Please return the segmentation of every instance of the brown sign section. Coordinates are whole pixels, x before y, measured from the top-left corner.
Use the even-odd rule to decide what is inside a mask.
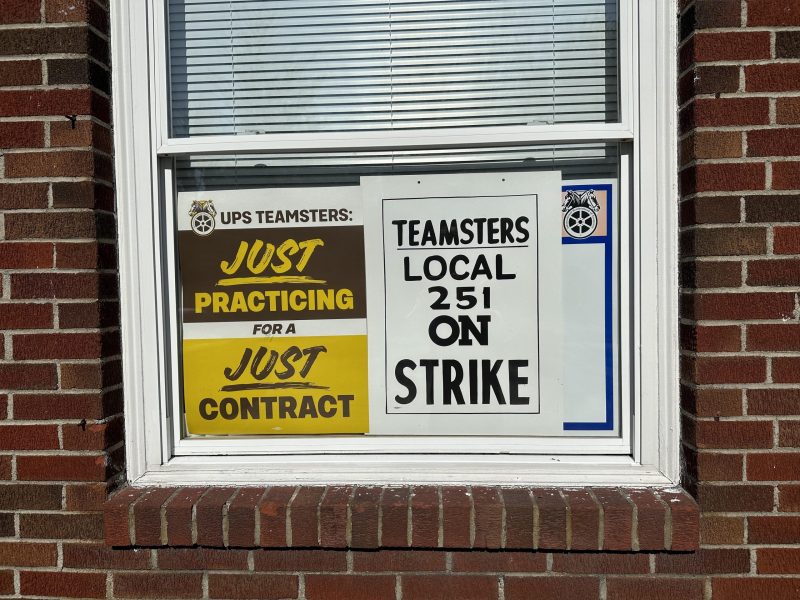
[[[276,320],[345,319],[366,318],[366,303],[363,226],[336,226],[331,227],[235,229],[217,230],[206,236],[200,236],[190,231],[178,231],[179,264],[184,322],[202,322]]]

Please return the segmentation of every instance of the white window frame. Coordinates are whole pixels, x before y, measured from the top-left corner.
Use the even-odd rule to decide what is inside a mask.
[[[620,0],[620,124],[493,127],[472,128],[466,133],[428,131],[250,135],[169,138],[165,0],[111,0],[116,179],[126,430],[127,471],[130,482],[146,485],[389,483],[438,483],[584,485],[675,485],[679,477],[677,218],[675,1]],[[561,438],[545,442],[514,438],[470,438],[471,453],[463,453],[453,439],[416,437],[374,438],[180,439],[176,395],[177,324],[173,278],[174,248],[162,233],[172,231],[172,212],[160,208],[172,195],[172,161],[175,156],[194,154],[310,152],[520,145],[600,140],[634,142],[628,160],[621,160],[620,193],[622,213],[620,239],[621,264],[631,264],[630,274],[621,273],[621,314],[630,314],[630,320],[621,319],[622,437],[593,442],[587,455],[586,438]]]

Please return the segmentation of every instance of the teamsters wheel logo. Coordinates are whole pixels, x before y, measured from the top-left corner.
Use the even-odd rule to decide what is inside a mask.
[[[562,210],[565,214],[563,221],[564,228],[571,237],[581,239],[591,236],[596,230],[598,223],[598,213],[600,209],[594,190],[583,191],[571,190],[566,193],[562,206]]]
[[[215,218],[217,213],[211,200],[194,200],[189,211],[191,229],[196,234],[202,236],[206,236],[212,233],[215,228]]]

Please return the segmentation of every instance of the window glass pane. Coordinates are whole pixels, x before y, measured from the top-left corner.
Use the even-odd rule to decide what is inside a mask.
[[[599,143],[499,149],[355,154],[190,156],[176,160],[177,277],[182,337],[182,400],[188,435],[247,434],[310,434],[525,435],[615,437],[620,435],[620,280],[619,248],[620,210],[628,201],[619,198],[619,146]],[[442,425],[440,413],[401,415],[393,393],[375,393],[371,382],[367,410],[363,401],[367,372],[386,376],[389,385],[395,373],[395,350],[407,336],[430,336],[427,323],[438,315],[430,286],[453,286],[448,314],[457,314],[454,297],[462,285],[465,302],[479,289],[481,302],[463,314],[493,315],[485,350],[476,351],[475,357],[509,358],[497,350],[508,346],[504,328],[525,330],[525,316],[537,315],[538,323],[515,349],[523,358],[535,348],[562,347],[557,369],[564,384],[557,423],[544,434],[525,429],[539,417],[523,413],[505,414],[507,404],[493,416],[464,418],[465,407],[446,407],[462,420]],[[466,283],[456,278],[417,283],[394,275],[389,266],[408,255],[410,269],[420,269],[427,253],[383,245],[395,239],[394,216],[370,218],[370,205],[378,202],[389,215],[397,206],[361,194],[360,177],[372,175],[413,175],[414,184],[429,175],[452,174],[448,182],[465,177],[501,178],[538,170],[561,172],[561,189],[546,197],[552,219],[535,217],[537,239],[553,240],[553,246],[537,246],[538,257],[518,256],[529,248],[505,247],[432,249],[446,259],[463,252],[470,265],[480,254],[510,277],[478,277]],[[462,194],[443,210],[424,197],[403,208],[411,218],[436,222],[513,215],[528,208],[492,193]],[[332,410],[333,403],[310,405],[301,419],[299,398],[335,394],[337,373],[358,378],[362,386],[347,409],[360,419],[354,426],[347,419],[314,417],[314,410]],[[296,371],[283,383],[277,374],[288,372],[281,363],[270,363],[269,353],[301,344],[320,349],[309,372]],[[293,271],[303,253],[287,254],[289,280],[274,276],[271,265],[284,264],[263,248],[279,247],[288,240],[317,240],[302,268]],[[558,325],[538,313],[538,303],[555,289],[560,293]],[[385,346],[387,361],[366,361],[365,350]],[[437,361],[459,356],[458,347],[445,345],[433,356]],[[541,372],[532,358],[525,376],[530,388]],[[535,280],[537,291],[528,298],[513,286]],[[375,299],[387,308],[385,318],[369,311]],[[553,406],[554,398],[543,391],[538,396],[543,407]],[[281,414],[278,404],[291,396],[298,400]],[[371,273],[369,255],[385,257]],[[374,318],[387,330],[374,337]],[[386,288],[375,293],[374,282],[385,281]],[[477,388],[468,392],[464,382],[464,398],[474,398]],[[429,360],[421,349],[413,360]],[[346,366],[330,363],[345,356]],[[422,378],[426,370],[416,368],[415,377]],[[420,378],[416,389],[426,390]],[[313,222],[324,211],[325,220]],[[550,275],[558,263],[557,278]]]
[[[172,132],[174,136],[331,131],[349,131],[598,122],[618,121],[618,81],[617,0],[169,0],[169,41]]]

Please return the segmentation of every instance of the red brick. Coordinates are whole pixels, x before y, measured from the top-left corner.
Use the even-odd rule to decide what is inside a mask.
[[[702,288],[739,287],[742,282],[742,266],[739,260],[731,261],[701,261],[681,262],[680,267],[680,283],[683,288]]]
[[[753,223],[786,222],[800,222],[800,195],[758,195],[745,197],[745,206],[746,220]],[[774,163],[773,167],[778,166],[790,163]]]
[[[772,359],[772,371],[773,381],[777,383],[800,383],[800,357],[777,357]]]
[[[800,421],[795,420],[793,421],[779,421],[779,445],[783,447],[800,447]]]
[[[21,329],[50,329],[53,325],[53,308],[51,304],[15,303],[5,303],[0,305],[0,329],[6,330]]]
[[[622,553],[618,554],[602,553],[568,553],[564,554],[554,554],[552,570],[555,573],[586,574],[595,574],[628,573],[632,574],[649,572],[649,558],[644,554]]]
[[[773,491],[771,486],[748,484],[741,485],[700,485],[698,490],[699,502],[703,510],[711,512],[746,512],[767,511],[771,510],[773,502]]]
[[[322,550],[293,550],[258,550],[254,552],[254,567],[256,571],[279,572],[337,572],[347,570],[347,562],[346,553],[338,551]]]
[[[351,548],[377,548],[379,541],[379,509],[382,489],[378,487],[357,487],[350,501],[351,525]]]
[[[538,508],[539,520],[539,537],[536,547],[544,549],[567,549],[567,543],[566,535],[567,523],[566,504],[558,491],[546,489],[533,489],[534,500]]]
[[[64,450],[104,450],[123,440],[123,422],[121,418],[116,418],[104,423],[98,423],[62,426],[63,446]]]
[[[0,268],[7,269],[24,269],[51,268],[53,265],[53,243],[34,243],[4,242],[0,244]],[[5,214],[6,221],[10,221],[14,214]]]
[[[755,544],[795,544],[800,543],[800,517],[788,516],[753,516],[748,518],[748,542]]]
[[[655,573],[664,573],[695,574],[700,575],[736,573],[748,573],[750,569],[750,552],[745,549],[702,549],[691,553],[662,554],[656,555]]]
[[[347,537],[348,504],[354,488],[346,486],[332,486],[327,489],[319,508],[319,542],[322,547],[331,548],[346,548],[348,543]],[[392,532],[386,529],[386,507],[384,507],[384,545],[398,546],[397,540],[391,539]],[[386,544],[387,532],[392,543]],[[403,529],[403,542],[405,539],[405,529]],[[389,494],[391,490],[386,490],[384,494]]]
[[[800,512],[800,485],[778,485],[778,510],[782,512]]]
[[[743,459],[741,455],[733,454],[721,454],[700,452],[696,457],[697,463],[697,477],[702,481],[707,481],[711,482],[720,481],[741,481],[743,472]]]
[[[780,190],[795,190],[800,188],[800,162],[794,161],[788,161],[786,162],[777,162],[773,163],[773,176],[772,183],[773,189]]]
[[[113,190],[106,185],[84,181],[79,182],[59,182],[53,183],[53,207],[58,208],[95,208],[110,211],[114,211],[114,197]]]
[[[42,83],[42,72],[41,61],[37,60],[12,60],[3,62],[3,69],[0,73],[0,86],[19,86],[38,85]]]
[[[298,577],[287,575],[278,576],[274,575],[254,575],[210,574],[208,580],[209,598],[242,599],[253,599],[276,600],[297,597],[299,586]]]
[[[58,359],[79,359],[102,358],[104,354],[103,334],[97,333],[76,333],[64,334],[49,333],[45,334],[15,335],[13,340],[14,360]],[[108,352],[108,354],[118,354],[118,348],[116,352]]]
[[[505,548],[512,548],[529,549],[534,547],[533,533],[534,525],[534,514],[532,498],[528,489],[520,488],[504,488],[502,492],[505,515],[505,529],[506,533]],[[466,505],[467,511],[465,515],[466,519],[462,519],[460,526],[466,525],[466,537],[469,538],[469,523],[470,516],[468,503]],[[447,517],[445,513],[445,545],[447,546]]]
[[[733,449],[756,448],[772,448],[772,422],[762,421],[753,421],[749,422],[737,421],[718,421],[702,421],[697,423],[697,448],[729,448]]]
[[[800,348],[800,325],[796,324],[766,324],[764,325],[751,325],[747,327],[747,350],[753,350],[794,351]]]
[[[800,549],[796,548],[758,548],[756,556],[757,572],[760,574],[797,574],[800,570]]]
[[[307,575],[305,591],[307,600],[395,600],[395,576],[379,575]],[[404,600],[411,600],[407,596]]]
[[[25,273],[11,275],[11,299],[95,299],[116,296],[116,275],[91,273]]]
[[[670,549],[677,552],[698,550],[699,544],[699,510],[696,501],[684,491],[662,490],[659,495],[669,508],[671,513],[671,527],[672,539]]]
[[[443,546],[450,548],[471,548],[472,506],[472,494],[467,486],[443,486],[442,491],[442,516]]]
[[[165,506],[165,513],[168,544],[172,546],[189,546],[194,544],[193,534],[192,517],[194,505],[209,488],[181,488],[177,493]]]
[[[405,547],[409,545],[408,526],[408,510],[410,499],[410,488],[403,487],[401,488],[387,488],[384,492],[382,499],[382,545],[388,547]]]
[[[644,598],[648,600],[674,600],[678,598],[682,600],[703,600],[703,582],[699,579],[682,579],[648,578],[625,579],[612,577],[607,579],[607,600],[640,600]]]
[[[469,551],[453,552],[452,557],[452,571],[458,572],[485,573],[527,573],[544,572],[546,568],[546,553],[516,552],[512,551],[508,552],[476,551]]]
[[[708,326],[696,325],[692,326],[681,324],[681,336],[682,348],[699,352],[733,352],[741,350],[741,328],[737,326]]]
[[[710,163],[708,164],[699,164],[683,171],[681,175],[681,189],[683,194],[688,194],[696,192],[763,190],[766,182],[765,175],[765,165],[760,163],[726,163],[716,164]]]
[[[563,600],[567,598],[582,599],[593,599],[599,597],[599,579],[592,577],[506,577],[504,581],[505,600],[512,600]]]
[[[27,389],[31,390],[54,389],[57,387],[57,381],[55,365],[51,364],[13,364],[8,364],[0,365],[0,389],[18,390],[23,390]]]
[[[144,494],[144,488],[138,488],[128,487],[121,490],[110,499],[104,507],[104,516],[103,521],[105,542],[110,546],[130,546],[132,542],[129,531],[130,505]]]
[[[691,127],[710,127],[748,125],[765,125],[769,123],[769,100],[765,98],[710,98],[708,99],[698,99],[682,112],[682,122]],[[740,189],[738,188],[723,188],[727,189]]]
[[[765,26],[800,26],[800,5],[791,0],[759,0],[756,2],[748,2],[747,25],[752,27]]]
[[[295,491],[294,487],[286,487],[278,486],[269,489],[259,505],[261,528],[260,537],[262,546],[269,547],[285,547],[287,542],[286,535],[286,510],[290,500]]]
[[[65,485],[65,506],[67,510],[102,510],[112,488],[104,482],[99,483],[82,483]]]
[[[0,91],[0,116],[42,116],[72,114],[87,115],[92,114],[95,95],[88,89],[59,89],[55,90],[10,90]],[[72,33],[67,29],[65,33]]]
[[[318,506],[324,491],[323,487],[317,486],[313,487],[302,487],[291,502],[290,513],[291,530],[292,534],[291,543],[292,547],[308,547],[315,546],[318,542]],[[377,526],[374,534],[377,540]]]
[[[234,488],[226,488],[212,488],[196,503],[195,508],[197,535],[197,544],[204,546],[212,546],[216,547],[223,546],[224,539],[223,525],[225,505],[235,492]]]
[[[600,549],[599,528],[600,513],[598,505],[588,490],[573,490],[565,489],[564,494],[569,508],[570,518],[570,535],[569,549],[574,550],[596,550]]]
[[[8,570],[6,571],[0,571],[0,594],[9,595],[13,595],[15,592],[14,575],[13,571]]]
[[[184,573],[180,574],[164,573],[115,573],[113,590],[115,597],[124,598],[151,599],[192,598],[198,598],[202,596],[202,581],[203,575],[199,573]]]
[[[718,578],[712,579],[712,591],[714,600],[727,600],[762,599],[789,600],[800,596],[800,578],[750,578],[746,579],[739,577],[735,578]]]
[[[742,133],[731,131],[696,131],[680,143],[681,164],[687,164],[692,161],[698,159],[731,158],[742,158]]]
[[[157,551],[158,563],[158,568],[165,570],[246,570],[248,550],[200,548],[162,548]]]
[[[106,594],[106,575],[102,573],[83,573],[56,571],[47,572],[43,571],[31,572],[22,571],[20,575],[20,591],[23,595],[69,597],[74,598],[104,598]]]
[[[96,513],[76,514],[42,513],[24,513],[19,515],[20,525],[20,534],[21,538],[40,539],[51,539],[100,540],[103,536],[103,520],[101,515]]]
[[[104,396],[100,394],[72,394],[61,393],[57,394],[21,394],[15,395],[15,418],[23,420],[62,419],[101,419],[105,417],[106,407]]]
[[[754,481],[788,481],[797,480],[800,469],[800,454],[778,453],[772,453],[770,454],[750,454],[747,458],[747,469],[748,479]]]
[[[56,565],[57,559],[57,548],[55,544],[49,543],[32,543],[13,541],[15,542],[0,542],[0,565],[8,565],[30,567],[52,567]]]
[[[765,381],[766,375],[766,360],[759,357],[713,357],[697,356],[690,361],[686,361],[685,376],[698,384],[729,383],[757,383]]]
[[[42,122],[28,121],[20,122],[0,122],[0,148],[41,148],[44,144],[44,127]]]
[[[779,124],[800,124],[800,98],[778,98],[776,101],[776,122]]]
[[[59,329],[107,328],[117,326],[119,322],[119,305],[115,302],[92,302],[88,303],[76,302],[58,304]]]
[[[412,520],[412,529],[411,533],[412,547],[429,548],[438,547],[439,515],[439,500],[436,488],[428,487],[414,487],[411,494]]]
[[[751,92],[776,92],[800,90],[800,64],[786,63],[782,64],[751,65],[745,67],[746,91]]]
[[[88,211],[71,211],[69,212],[35,213],[12,213],[6,216],[6,237],[11,240],[24,239],[60,239],[83,238],[108,235],[108,228],[107,217]],[[63,263],[57,266],[71,268]]]
[[[486,600],[496,598],[498,593],[498,581],[496,577],[490,576],[450,575],[410,575],[401,577],[403,596],[403,600]]]
[[[773,243],[774,252],[777,254],[800,254],[800,227],[775,227],[773,231],[774,238]]]
[[[88,151],[63,151],[57,152],[19,153],[7,154],[5,158],[6,166],[6,177],[13,178],[54,177],[91,177],[95,175],[94,154]]]
[[[133,507],[134,541],[137,546],[162,546],[162,508],[175,492],[173,488],[152,488],[136,501]]]
[[[62,489],[60,485],[27,484],[18,483],[0,486],[0,510],[57,510],[61,508],[62,502]]]
[[[695,59],[699,62],[734,61],[764,59],[770,58],[770,33],[765,31],[753,32],[740,31],[734,32],[710,33],[701,31],[696,34],[694,41]]]
[[[132,569],[141,570],[148,569],[150,564],[150,552],[142,549],[130,549],[112,548],[102,544],[75,543],[63,545],[63,562],[65,568],[108,570],[128,570]]]
[[[683,254],[687,256],[720,256],[764,254],[766,250],[766,229],[759,227],[730,227],[732,228],[694,229],[683,232],[681,236],[681,246]]]
[[[445,571],[445,553],[439,551],[417,550],[380,550],[376,552],[353,552],[353,572],[420,572]]]
[[[0,183],[0,209],[7,210],[46,208],[48,203],[48,185],[40,183]]]
[[[4,424],[0,426],[0,450],[53,450],[59,448],[58,431],[57,426],[53,425],[12,425]]]
[[[665,546],[666,507],[651,490],[630,490],[626,493],[637,508],[637,544],[639,550],[663,550]]]
[[[756,286],[760,285],[769,286],[795,286],[800,285],[800,260],[796,259],[783,259],[781,260],[774,260],[752,261],[748,262],[748,271],[747,284]]]
[[[797,129],[790,129],[774,129],[756,130],[748,132],[748,145],[747,152],[748,156],[762,157],[769,156],[795,156],[800,154],[800,142]]]
[[[499,549],[502,545],[503,515],[502,497],[498,489],[486,487],[473,487],[472,492],[474,511],[475,532],[473,546],[477,548]]]
[[[92,242],[70,242],[56,244],[56,267],[67,269],[83,269],[116,268],[116,259],[115,250],[112,244]]]
[[[91,456],[65,456],[17,456],[17,475],[19,480],[36,481],[100,481],[105,479],[106,473],[106,461],[103,455]]]
[[[17,0],[0,0],[0,24],[25,23],[36,23],[40,21],[40,3],[33,0],[26,0],[24,3]]]
[[[251,547],[258,544],[258,533],[255,527],[255,513],[257,505],[266,490],[260,487],[254,488],[240,488],[229,504],[228,511],[228,545],[234,547]]]
[[[736,545],[744,542],[744,517],[701,516],[700,526],[701,540],[704,545]]]
[[[603,510],[603,532],[602,549],[615,551],[630,550],[632,546],[632,529],[633,507],[619,491],[608,488],[596,488],[593,492]]]
[[[739,223],[740,219],[741,203],[739,196],[715,196],[711,197],[695,197],[680,203],[680,226],[687,226],[701,224]]]
[[[787,415],[800,414],[800,389],[755,389],[747,391],[748,399],[748,413],[755,415]]]

